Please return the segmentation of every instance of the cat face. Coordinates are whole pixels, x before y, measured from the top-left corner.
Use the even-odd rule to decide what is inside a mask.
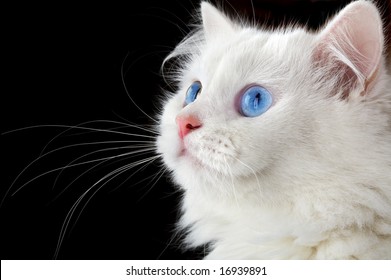
[[[159,139],[159,147],[169,167],[173,169],[184,186],[190,185],[189,180],[208,185],[217,181],[226,181],[249,177],[255,178],[254,174],[267,170],[282,159],[280,155],[286,152],[293,140],[297,141],[297,130],[305,131],[306,127],[299,124],[306,120],[297,120],[304,117],[286,109],[289,103],[295,103],[294,96],[283,98],[282,94],[289,86],[296,87],[296,80],[288,78],[294,71],[297,79],[301,69],[288,68],[287,57],[282,55],[278,58],[270,50],[273,44],[289,45],[289,40],[298,40],[293,36],[283,36],[272,38],[267,34],[256,34],[251,30],[247,30],[240,34],[218,40],[211,45],[207,45],[184,73],[184,77],[179,92],[167,103],[162,119],[162,133]],[[270,104],[265,112],[254,117],[244,115],[242,106],[247,92],[261,87],[270,96]],[[193,103],[185,105],[187,93],[194,82],[199,82],[202,87]],[[181,135],[181,131],[188,125],[193,126],[186,135]],[[293,54],[291,59],[295,59]]]
[[[203,27],[196,36],[190,38],[181,45],[179,52],[187,50],[179,77],[179,88],[176,94],[169,97],[164,105],[160,126],[160,135],[157,142],[158,152],[162,154],[166,165],[173,171],[175,179],[185,188],[194,185],[218,185],[223,182],[251,180],[258,184],[259,178],[273,172],[280,172],[285,168],[294,168],[294,162],[306,161],[310,165],[322,159],[322,152],[318,150],[324,145],[338,145],[333,138],[344,138],[344,132],[339,133],[352,119],[357,121],[357,117],[346,101],[346,85],[349,85],[348,95],[353,99],[362,91],[365,80],[373,74],[379,63],[380,39],[374,56],[366,57],[373,64],[343,65],[335,69],[334,52],[327,53],[327,45],[340,35],[338,29],[332,27],[338,19],[330,23],[321,34],[311,34],[301,29],[270,32],[248,27],[236,25],[209,4],[203,2],[202,10]],[[355,38],[353,30],[353,40],[357,40],[356,44],[362,46],[361,37]],[[354,53],[348,53],[346,59],[351,59]],[[342,35],[340,40],[347,40]],[[323,82],[326,75],[328,82]],[[351,73],[348,77],[344,73]]]

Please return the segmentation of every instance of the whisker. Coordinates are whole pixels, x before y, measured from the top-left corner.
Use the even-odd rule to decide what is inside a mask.
[[[67,134],[62,137],[72,137],[82,135],[90,134],[95,133],[99,133],[96,131],[79,131],[81,132],[76,132]],[[124,126],[119,126],[113,127],[107,130],[114,131],[123,132],[120,129],[131,128],[137,128],[135,127],[137,126],[131,127],[128,125],[122,125]],[[158,132],[154,131],[151,129],[149,129],[141,127],[137,127],[139,129],[141,129],[147,132],[148,132],[148,134],[158,135]],[[145,134],[133,134],[136,135],[147,135]],[[124,132],[125,133],[130,133],[128,132]],[[57,135],[56,138],[58,138]],[[68,131],[70,131],[69,129]],[[54,140],[53,138],[52,140]]]
[[[53,201],[57,199],[60,196],[73,184],[83,176],[100,165],[112,160],[111,158],[107,159],[106,159],[96,164],[87,170],[82,173],[78,176],[63,189],[61,191],[53,200]],[[119,158],[115,160],[117,161],[122,160],[126,160],[129,158],[123,157],[125,158]],[[109,191],[111,192],[118,189],[123,183],[122,184],[114,189],[115,190]],[[144,153],[147,154],[151,152],[149,152]]]
[[[97,192],[101,189],[108,183],[115,178],[121,174],[138,165],[147,162],[153,161],[160,157],[159,155],[150,158],[141,160],[119,168],[107,174],[100,179],[96,182],[81,195],[73,205],[65,218],[64,222],[61,229],[54,257],[56,259],[58,255],[64,238],[66,233],[75,211],[83,199],[94,187],[99,185],[102,182],[107,179],[109,179],[98,187],[92,194],[86,202],[80,211],[78,216],[75,221],[75,225],[81,214],[89,202]]]
[[[79,214],[75,221],[74,225],[75,225],[84,209],[95,194],[105,185],[120,175],[139,165],[144,164],[142,167],[144,167],[145,164],[148,165],[154,161],[160,156],[154,156],[149,158],[140,160],[126,165],[118,168],[111,172],[107,174],[105,179],[109,179],[107,181],[94,192],[85,204],[79,213]]]
[[[140,171],[144,169],[155,160],[155,159],[160,157],[160,155],[155,157],[153,161],[147,162],[145,162],[145,165],[143,165],[139,168],[136,170],[124,180],[121,184],[114,188],[111,192],[113,192],[120,188],[124,184],[136,174]],[[143,182],[153,176],[154,175],[151,175],[146,178],[142,179],[142,180],[137,182],[132,185],[134,185],[141,184],[139,183]],[[145,159],[139,161],[148,161],[151,158],[147,158]],[[143,162],[139,162],[141,163]]]
[[[121,125],[120,129],[121,128],[135,128],[142,129],[148,132],[153,133],[155,133],[153,131],[149,130],[147,130],[138,125],[131,124],[119,122],[118,121],[106,120],[96,120],[92,121],[88,121],[84,122],[72,127],[70,127],[65,130],[54,137],[45,145],[40,154],[43,154],[44,152],[51,143],[61,136],[68,132],[77,127],[82,127],[89,124],[102,124],[100,123],[116,124]],[[88,131],[91,132],[97,132],[95,131]],[[113,129],[110,129],[110,131],[113,131]]]
[[[1,199],[0,208],[3,204],[5,199],[8,195],[10,191],[22,175],[34,164],[39,160],[43,159],[42,158],[59,151],[80,146],[91,145],[106,144],[111,143],[109,144],[128,143],[142,143],[149,144],[153,145],[154,141],[136,140],[124,140],[122,141],[104,141],[90,142],[73,144],[64,146],[50,151],[43,154],[43,151],[47,148],[47,144],[38,157],[31,162],[25,167],[23,169],[15,178],[8,189],[5,193],[2,200]],[[24,128],[16,129],[12,131],[5,132],[5,134],[13,132],[20,131],[26,129],[49,126],[50,127],[59,127],[58,125],[41,125],[37,126],[32,126]],[[80,129],[86,129],[91,130],[92,128],[88,128],[77,126],[79,127],[72,126],[60,125],[60,127],[68,127],[68,130],[75,128]],[[45,175],[58,170],[59,169],[52,170],[42,175]],[[30,180],[29,183],[42,176],[38,176]],[[26,184],[19,188],[19,189],[23,188]],[[99,129],[99,133],[103,130]],[[128,148],[132,148],[130,145]],[[113,123],[118,123],[117,121]],[[151,136],[150,138],[155,138]],[[133,136],[136,134],[132,134]],[[137,126],[132,126],[135,127]],[[128,135],[130,134],[125,134]]]
[[[133,155],[128,153],[129,157],[118,158],[120,159],[118,160],[125,160],[142,153],[146,154],[154,152],[153,148],[149,145],[142,145],[136,147],[139,148],[147,148],[135,151],[134,151]],[[103,149],[101,150],[95,151],[88,154],[82,156],[71,161],[68,165],[64,167],[57,176],[53,184],[53,190],[55,186],[61,175],[68,167],[69,164],[70,165],[78,160],[82,158],[101,151],[107,151],[107,149]],[[74,180],[64,189],[60,192],[62,193],[83,175],[87,173],[101,164],[108,162],[113,160],[113,158],[108,158],[90,168],[86,171],[84,172],[80,175]]]
[[[10,195],[13,196],[23,188],[27,185],[39,178],[51,173],[67,168],[83,165],[107,159],[112,159],[120,157],[122,157],[134,154],[148,151],[152,151],[155,149],[153,148],[146,148],[146,149],[134,151],[118,155],[107,157],[91,160],[64,166],[47,171],[31,179],[20,187]],[[82,157],[77,158],[79,159],[101,151],[104,150],[109,150],[107,149],[100,149],[102,150],[95,151],[82,156]],[[116,149],[127,148],[129,147],[123,147],[119,148],[109,148],[112,149]],[[7,196],[9,192],[9,189],[6,193]],[[5,199],[4,197],[3,200]]]
[[[8,131],[2,133],[2,135],[7,135],[5,134],[13,133],[29,129],[40,128],[51,127],[62,128],[77,129],[90,131],[97,132],[102,132],[116,134],[128,136],[132,136],[150,138],[154,140],[155,136],[144,135],[140,134],[129,133],[118,131],[114,131],[107,129],[103,129],[88,127],[81,126],[61,125],[52,125],[48,124],[50,125],[37,125],[20,128]]]
[[[104,164],[106,162],[110,161],[110,159],[106,159],[94,165],[79,175],[73,180],[64,188],[60,191],[60,193],[55,196],[52,201],[52,202],[56,200],[71,186],[78,180],[83,176],[100,165]]]
[[[155,181],[148,189],[138,200],[139,203],[153,188],[164,174],[166,170],[166,169],[161,168],[163,169],[161,169],[155,174],[154,175],[152,179],[151,180],[152,183],[155,179]],[[150,175],[149,179],[151,177]]]
[[[117,117],[121,119],[127,124],[132,125],[132,127],[141,129],[147,132],[157,135],[159,134],[159,130],[156,124],[145,124],[141,126],[138,124],[134,123],[131,121],[120,115],[115,112],[114,113]],[[146,127],[151,127],[147,129]]]
[[[142,148],[144,149],[140,151],[142,152],[145,151],[144,148],[151,148],[152,150],[154,142],[152,141],[133,141],[125,140],[123,141],[109,141],[93,142],[70,145],[57,149],[55,150],[63,149],[67,147],[73,147],[81,145],[98,144],[107,144],[128,143],[139,143],[139,145],[135,145],[129,146],[110,148],[97,150],[90,153],[86,154],[71,161],[69,164],[71,164],[84,157],[86,157],[92,154],[100,152],[108,151],[114,149],[114,150],[119,149],[127,148],[132,149],[138,149]],[[67,167],[68,166],[64,166],[64,169],[60,171],[60,172],[54,182],[53,187],[54,188],[58,179],[62,173]],[[143,145],[140,144],[145,144]]]

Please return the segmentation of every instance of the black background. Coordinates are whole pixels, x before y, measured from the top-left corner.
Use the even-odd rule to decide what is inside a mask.
[[[199,1],[144,1],[94,3],[87,5],[66,3],[36,4],[21,4],[7,9],[6,28],[2,44],[6,49],[3,53],[3,84],[1,96],[2,132],[33,126],[50,124],[73,125],[95,120],[106,120],[127,121],[143,125],[153,123],[131,103],[124,86],[138,105],[149,114],[154,115],[162,88],[168,88],[161,77],[160,67],[164,58],[189,30],[187,26],[194,16]],[[81,166],[65,170],[54,185],[58,173],[54,172],[33,181],[11,196],[13,192],[35,177],[47,171],[60,167],[85,153],[109,146],[77,147],[61,150],[36,162],[6,192],[20,172],[39,155],[44,146],[65,129],[45,126],[22,130],[2,135],[1,198],[5,197],[1,210],[1,259],[49,259],[53,258],[64,219],[74,203],[85,191],[105,174],[127,162],[118,162],[95,170],[78,180],[58,197],[59,193],[76,177],[91,166]],[[58,255],[58,259],[182,259],[202,257],[202,251],[184,252],[180,249],[180,237],[170,242],[178,215],[180,193],[165,175],[155,184],[154,178],[136,183],[159,172],[160,166],[157,161],[121,185],[128,178],[126,173],[102,188],[90,201],[77,219],[71,221]],[[311,23],[315,27],[347,1],[254,1],[257,13],[261,15],[271,11],[283,20],[293,19]],[[138,137],[111,136],[107,133],[74,134],[82,131],[70,131],[49,145],[49,150],[76,143],[113,140],[134,140]],[[251,1],[230,1],[234,8],[251,14]],[[117,125],[87,124],[96,127],[113,128]],[[121,76],[122,64],[127,72]],[[133,133],[141,131],[127,130]]]
[[[193,3],[189,1],[150,1],[146,0],[117,4],[98,1],[89,5],[58,3],[39,6],[35,3],[15,7],[7,23],[9,35],[5,57],[8,62],[5,81],[7,85],[2,90],[2,132],[31,126],[52,124],[75,125],[88,121],[101,120],[129,121],[143,125],[153,123],[131,103],[122,81],[121,68],[124,63],[126,87],[135,102],[149,114],[154,114],[162,88],[167,87],[161,78],[160,67],[165,56],[169,53],[188,31],[186,25],[192,18]],[[78,221],[72,220],[58,255],[58,259],[128,259],[187,258],[191,256],[178,249],[178,241],[168,246],[177,216],[179,193],[164,176],[151,190],[151,179],[136,185],[137,182],[160,171],[158,164],[151,166],[116,189],[126,178],[126,174],[113,181],[96,194],[84,210]],[[31,182],[11,197],[12,192],[34,177],[52,169],[60,167],[85,153],[91,152],[95,147],[63,149],[33,164],[16,182],[1,208],[1,259],[49,259],[53,258],[64,219],[74,203],[86,189],[107,173],[126,161],[97,170],[74,184],[58,198],[55,198],[65,186],[92,165],[71,168],[64,172],[53,190],[53,185],[58,173],[54,172]],[[1,135],[2,155],[1,198],[24,167],[36,158],[47,143],[65,128],[41,127]],[[72,131],[49,145],[49,150],[76,143],[112,140],[135,140],[135,137],[108,136],[104,133],[89,133],[77,136],[71,136],[82,131]],[[98,124],[93,127],[112,128],[117,125]],[[96,150],[111,146],[97,145]],[[141,132],[136,130],[125,130],[132,133]]]

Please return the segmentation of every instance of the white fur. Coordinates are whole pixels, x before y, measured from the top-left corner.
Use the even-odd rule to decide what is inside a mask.
[[[318,33],[313,34],[301,29],[267,31],[236,24],[207,3],[202,3],[203,26],[195,33],[182,42],[169,58],[180,56],[179,88],[176,94],[167,97],[161,117],[157,148],[174,179],[184,192],[182,208],[183,214],[179,224],[187,233],[186,243],[190,246],[209,245],[208,259],[391,259],[391,78],[384,65],[382,28],[379,15],[374,5],[365,1],[358,1],[346,7]],[[235,104],[239,94],[248,84],[261,84],[273,94],[274,100],[272,107],[264,114],[255,118],[242,117]],[[175,117],[191,115],[201,120],[202,126],[180,139]],[[195,80],[202,82],[202,91],[195,102],[183,108],[186,89]],[[366,24],[354,29],[358,17],[365,17]]]

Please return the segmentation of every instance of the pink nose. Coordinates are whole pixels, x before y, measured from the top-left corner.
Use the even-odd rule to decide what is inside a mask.
[[[178,126],[179,130],[179,135],[182,140],[188,133],[189,133],[200,127],[201,127],[201,123],[199,119],[193,116],[189,115],[190,116],[180,116],[176,117],[176,122]]]

